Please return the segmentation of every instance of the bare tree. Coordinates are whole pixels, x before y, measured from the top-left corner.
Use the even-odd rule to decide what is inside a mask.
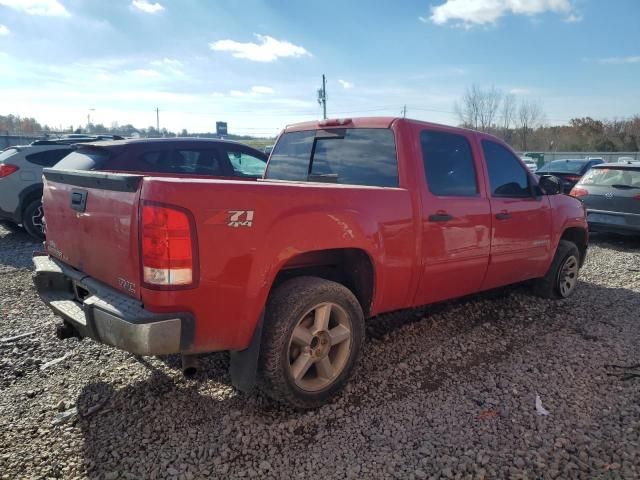
[[[504,96],[502,100],[501,116],[502,134],[504,141],[511,141],[511,128],[516,116],[516,111],[517,107],[516,103],[516,99],[514,95],[510,93]]]
[[[467,127],[483,131],[489,131],[495,124],[503,95],[502,92],[493,86],[489,88],[482,88],[475,84],[466,90],[460,103],[456,102],[454,105],[455,110],[462,124]]]
[[[531,100],[523,100],[519,106],[517,120],[519,133],[520,135],[522,149],[527,151],[527,139],[530,131],[531,131],[537,127],[543,122],[544,116],[543,110],[541,105],[539,102]]]

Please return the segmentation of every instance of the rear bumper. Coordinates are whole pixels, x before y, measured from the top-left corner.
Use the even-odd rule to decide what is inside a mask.
[[[179,353],[189,353],[193,343],[194,320],[191,314],[183,313],[157,314],[144,309],[141,303],[47,256],[37,256],[33,258],[35,268],[34,282],[40,297],[51,309],[82,336],[139,355],[159,355]]]
[[[587,209],[587,219],[590,231],[597,232],[607,232],[631,235],[640,235],[640,215],[636,214],[592,209]],[[616,222],[607,222],[594,220],[594,213],[599,219],[615,218]]]

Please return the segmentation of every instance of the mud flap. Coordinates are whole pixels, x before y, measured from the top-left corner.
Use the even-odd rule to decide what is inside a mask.
[[[255,329],[251,342],[247,348],[242,351],[230,351],[230,373],[233,386],[244,393],[249,393],[255,388],[261,340],[261,336],[263,327],[264,312],[262,312]]]

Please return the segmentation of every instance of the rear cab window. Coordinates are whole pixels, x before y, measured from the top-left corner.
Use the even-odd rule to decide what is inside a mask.
[[[313,130],[283,133],[272,151],[265,175],[266,179],[278,180],[301,181],[384,187],[398,187],[399,183],[395,139],[393,131],[389,129],[371,128],[346,128],[340,129]]]

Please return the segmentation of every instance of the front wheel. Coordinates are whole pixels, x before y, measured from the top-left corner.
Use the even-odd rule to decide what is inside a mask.
[[[44,229],[43,212],[43,208],[41,199],[37,199],[29,203],[24,210],[22,222],[24,229],[33,237],[39,240],[43,240],[45,236]]]
[[[308,409],[320,406],[345,385],[354,369],[361,350],[365,332],[363,312],[353,293],[341,284],[314,277],[298,277],[284,283],[271,294],[266,310],[260,358],[261,387],[270,397],[298,408]]]
[[[555,256],[549,270],[545,276],[535,281],[534,286],[535,293],[543,298],[558,299],[568,298],[574,291],[577,285],[580,265],[580,254],[575,244],[569,241],[564,240],[560,240]]]

